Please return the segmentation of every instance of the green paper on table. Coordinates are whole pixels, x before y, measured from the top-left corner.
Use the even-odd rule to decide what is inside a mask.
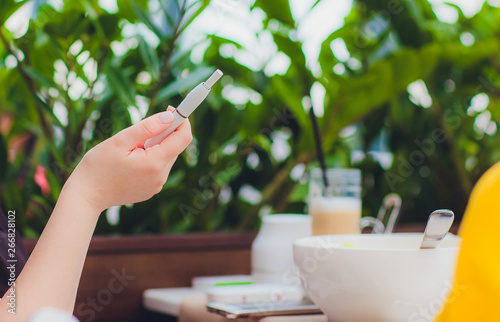
[[[350,248],[356,248],[357,246],[353,244],[347,242],[343,242],[342,245],[343,247]]]

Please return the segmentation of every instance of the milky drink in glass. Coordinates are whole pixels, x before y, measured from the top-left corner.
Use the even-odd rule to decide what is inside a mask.
[[[323,175],[321,169],[312,169],[311,173],[308,206],[308,211],[312,219],[312,235],[342,234],[360,234],[361,202],[361,174],[359,170],[355,169],[327,169],[326,178],[329,185],[325,187]]]

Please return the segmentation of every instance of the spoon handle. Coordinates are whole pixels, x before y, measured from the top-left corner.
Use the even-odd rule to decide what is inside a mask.
[[[454,214],[451,210],[445,209],[440,209],[442,210],[437,210],[431,213],[429,217],[421,244],[420,249],[430,249],[435,248],[446,235],[448,232],[454,220]]]

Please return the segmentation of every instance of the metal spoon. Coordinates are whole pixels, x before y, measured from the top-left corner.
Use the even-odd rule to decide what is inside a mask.
[[[454,214],[451,210],[445,209],[440,209],[442,210],[437,210],[431,213],[428,220],[420,247],[422,249],[431,249],[436,247],[447,234],[454,220]]]
[[[401,197],[396,193],[392,193],[385,196],[382,202],[382,205],[379,211],[377,218],[382,224],[385,220],[386,214],[388,210],[393,209],[389,215],[387,222],[387,226],[381,231],[385,234],[389,234],[392,233],[400,212],[401,207],[402,203]]]

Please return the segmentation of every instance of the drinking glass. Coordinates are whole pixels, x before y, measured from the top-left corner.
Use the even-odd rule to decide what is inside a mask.
[[[360,223],[361,215],[361,172],[357,169],[347,169],[343,168],[327,169],[325,178],[321,169],[315,168],[310,171],[310,178],[308,202],[308,212],[312,219],[312,234],[317,235],[340,234],[359,234],[361,231]],[[325,179],[327,183],[325,186]]]

